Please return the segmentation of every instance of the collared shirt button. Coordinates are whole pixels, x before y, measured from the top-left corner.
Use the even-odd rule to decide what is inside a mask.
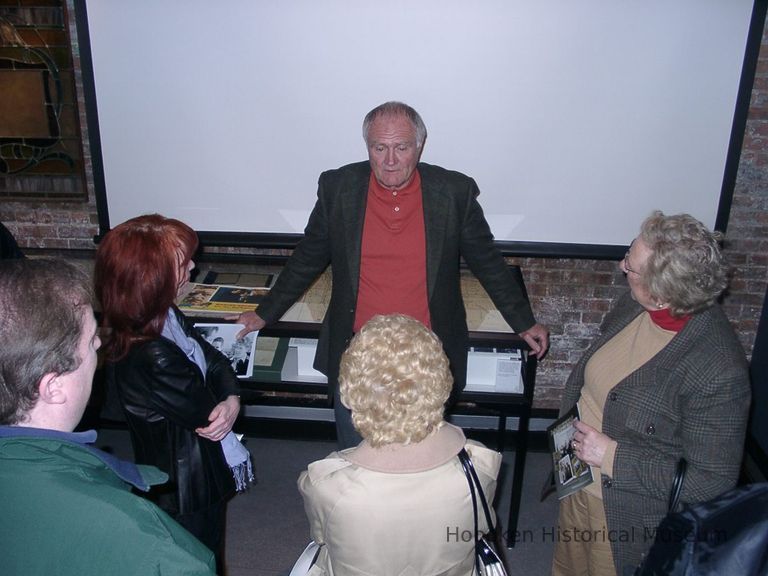
[[[393,191],[392,194],[393,196],[397,196],[397,191]]]
[[[609,397],[611,401],[615,401],[618,399],[618,395],[617,392],[611,392],[609,396]]]
[[[652,424],[650,424],[646,429],[646,433],[649,435],[654,435],[656,430],[654,425]]]
[[[394,211],[397,212],[401,211],[400,210],[400,208],[401,207],[398,206],[394,207]]]
[[[604,478],[602,484],[603,487],[606,488],[611,488],[612,486],[612,480],[609,478]]]

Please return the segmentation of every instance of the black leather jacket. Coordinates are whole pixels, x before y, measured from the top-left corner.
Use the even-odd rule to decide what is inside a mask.
[[[201,437],[195,433],[195,428],[207,426],[209,414],[217,404],[239,391],[237,380],[228,359],[202,338],[180,311],[173,309],[186,333],[195,337],[202,347],[207,361],[207,372],[204,378],[198,366],[172,341],[161,337],[134,345],[125,357],[109,367],[108,374],[114,381],[130,430],[137,463],[154,465],[169,474],[169,483],[151,492],[150,497],[172,516],[196,512],[231,497],[235,491],[234,481],[220,444]]]

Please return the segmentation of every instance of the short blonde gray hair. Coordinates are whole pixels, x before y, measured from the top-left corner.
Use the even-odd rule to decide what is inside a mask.
[[[727,287],[729,271],[721,252],[719,244],[722,238],[721,233],[710,231],[698,220],[687,214],[666,216],[660,211],[655,211],[642,223],[640,238],[652,252],[643,271],[642,277],[651,296],[662,302],[668,303],[671,314],[677,316],[691,314],[712,306]]]
[[[453,381],[448,361],[438,337],[414,318],[399,315],[378,315],[368,321],[354,337],[341,359],[339,382],[342,403],[351,410],[353,424],[360,434],[374,447],[395,443],[406,444],[419,442],[438,429],[443,420],[444,406],[452,389]]]

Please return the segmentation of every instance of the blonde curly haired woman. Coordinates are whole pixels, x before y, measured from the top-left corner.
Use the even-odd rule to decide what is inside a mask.
[[[488,500],[492,502],[502,455],[466,439],[461,429],[444,421],[444,407],[453,386],[447,358],[437,337],[421,323],[405,315],[374,316],[355,336],[341,359],[339,382],[342,402],[351,410],[353,424],[364,439],[357,447],[330,454],[327,458],[311,464],[298,480],[315,542],[324,546],[310,574],[375,574],[383,576],[411,573],[416,574],[471,575],[474,567],[473,509],[467,481],[457,454],[464,447],[471,456]],[[478,529],[483,533],[489,528],[481,517]]]

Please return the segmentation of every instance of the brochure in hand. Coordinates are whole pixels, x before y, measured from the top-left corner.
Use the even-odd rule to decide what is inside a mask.
[[[572,440],[576,430],[573,424],[579,417],[578,407],[577,405],[557,420],[547,429],[549,445],[553,460],[554,484],[559,500],[565,497],[593,482],[594,478],[590,466],[583,462],[575,456],[572,446]]]

